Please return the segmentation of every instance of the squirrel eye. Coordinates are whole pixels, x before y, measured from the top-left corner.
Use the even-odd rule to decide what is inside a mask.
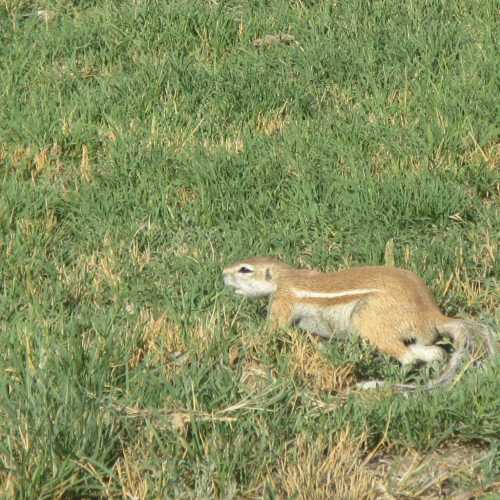
[[[238,270],[239,273],[248,274],[246,273],[250,273],[253,271],[250,268],[243,266]]]

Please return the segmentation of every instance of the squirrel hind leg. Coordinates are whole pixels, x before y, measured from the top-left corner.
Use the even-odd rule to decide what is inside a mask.
[[[405,368],[417,362],[431,363],[444,360],[445,354],[444,350],[437,346],[429,346],[415,343],[409,345],[403,344],[397,349],[392,348],[392,352],[386,352],[396,358]],[[400,392],[407,392],[416,390],[418,386],[411,384],[393,384],[389,382],[380,380],[372,380],[357,383],[354,388],[361,390],[377,390],[387,388]]]
[[[441,347],[434,345],[424,345],[416,343],[414,344],[408,345],[406,351],[400,356],[398,358],[401,364],[405,366],[418,362],[431,363],[438,361],[442,361],[445,357],[445,351]]]

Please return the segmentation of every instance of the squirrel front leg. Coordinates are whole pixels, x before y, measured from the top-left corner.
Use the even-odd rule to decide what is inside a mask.
[[[273,330],[278,330],[290,325],[292,321],[292,308],[289,302],[275,297],[271,301],[269,305],[267,318],[269,327]]]

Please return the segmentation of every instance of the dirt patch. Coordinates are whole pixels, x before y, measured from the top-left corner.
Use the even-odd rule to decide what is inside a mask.
[[[380,490],[379,498],[390,499],[423,499],[427,500],[440,499],[466,500],[476,498],[481,498],[487,493],[500,493],[500,481],[486,487],[484,483],[485,479],[479,469],[479,464],[488,458],[488,451],[478,446],[448,445],[440,449],[427,454],[422,454],[415,451],[410,451],[400,455],[378,455],[365,466],[371,471],[377,479]]]

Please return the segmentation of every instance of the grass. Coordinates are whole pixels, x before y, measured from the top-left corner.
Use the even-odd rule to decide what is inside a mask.
[[[499,144],[498,4],[491,0],[447,2],[207,1],[50,1],[4,0],[0,4],[0,491],[5,497],[28,498],[124,497],[307,498],[433,498],[466,492],[494,499],[500,488],[500,363],[483,370],[467,370],[451,390],[408,397],[384,392],[364,393],[349,390],[356,381],[373,377],[399,380],[429,376],[425,369],[405,376],[397,364],[357,341],[323,343],[295,331],[266,334],[261,314],[263,304],[243,302],[223,290],[220,271],[230,260],[256,254],[276,254],[292,264],[329,270],[360,264],[383,264],[385,247],[392,240],[395,263],[424,277],[446,314],[477,318],[498,330]]]

